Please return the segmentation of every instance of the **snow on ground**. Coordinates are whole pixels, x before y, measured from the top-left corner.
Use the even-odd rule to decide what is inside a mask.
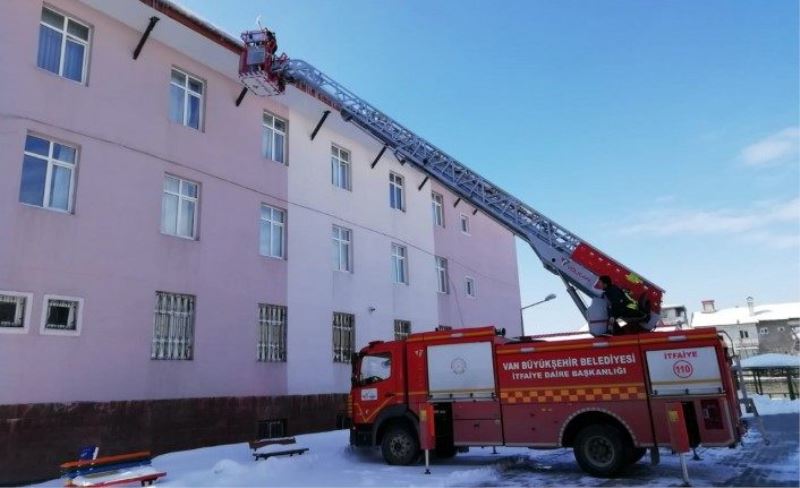
[[[741,364],[742,368],[796,368],[800,367],[800,356],[774,353],[768,353],[749,357],[741,360]]]
[[[424,475],[424,465],[392,466],[385,464],[378,449],[355,449],[348,446],[348,431],[341,430],[297,436],[298,443],[285,448],[306,447],[311,450],[303,455],[276,457],[255,462],[247,444],[232,444],[166,454],[153,458],[153,467],[168,473],[157,486],[432,486],[680,486],[680,458],[661,448],[661,465],[652,466],[644,459],[616,479],[604,480],[591,477],[582,472],[575,462],[571,449],[535,450],[500,447],[494,455],[491,448],[474,448],[449,460],[433,460],[430,475]],[[798,486],[800,466],[797,427],[800,416],[800,400],[771,400],[765,396],[753,395],[771,438],[771,444],[767,444],[753,424],[741,445],[735,449],[717,448],[698,448],[702,460],[689,462],[689,472],[695,486]],[[61,486],[64,481],[54,480],[40,486]]]

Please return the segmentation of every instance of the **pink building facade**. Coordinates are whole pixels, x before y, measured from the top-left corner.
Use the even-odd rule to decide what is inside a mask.
[[[16,445],[16,464],[0,482],[34,479],[41,474],[24,456],[43,456],[35,432],[60,430],[63,441],[46,452],[56,461],[80,447],[69,443],[103,442],[118,449],[148,447],[160,451],[246,439],[271,420],[290,432],[332,427],[350,381],[349,355],[370,341],[445,326],[504,326],[510,335],[521,335],[519,291],[514,236],[432,180],[421,186],[425,175],[387,154],[371,168],[381,145],[332,112],[312,141],[310,136],[327,105],[291,87],[282,95],[264,99],[248,93],[238,106],[237,43],[195,18],[160,0],[0,1],[0,18],[11,19],[0,32],[0,224],[0,367],[7,373],[0,377],[0,445]],[[106,412],[109,426],[119,421],[121,408],[147,419],[147,427],[119,442],[65,404]],[[147,434],[177,425],[185,432],[165,442]],[[159,18],[136,60],[132,56],[152,16]],[[217,420],[230,407],[239,412],[235,428]],[[200,422],[215,424],[194,436],[184,434]],[[179,420],[169,416],[172,408],[195,413]]]

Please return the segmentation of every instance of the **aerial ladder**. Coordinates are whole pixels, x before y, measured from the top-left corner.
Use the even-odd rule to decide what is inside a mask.
[[[240,60],[240,78],[244,86],[261,97],[282,94],[288,83],[317,98],[339,112],[344,120],[354,124],[384,145],[382,152],[389,149],[400,162],[409,163],[442,184],[459,197],[495,220],[529,244],[546,269],[561,278],[570,296],[584,317],[589,321],[590,309],[578,293],[578,289],[592,300],[599,298],[603,291],[596,287],[599,276],[606,275],[648,311],[647,328],[653,329],[659,320],[663,290],[651,282],[602,252],[562,226],[492,183],[437,147],[379,110],[307,62],[289,58],[285,53],[278,56],[276,34],[266,29],[243,32],[242,39],[244,46]]]

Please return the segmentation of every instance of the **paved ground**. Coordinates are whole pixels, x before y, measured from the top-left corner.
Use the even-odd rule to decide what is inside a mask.
[[[694,486],[800,486],[800,450],[798,445],[800,437],[800,416],[792,414],[762,416],[770,443],[766,445],[760,433],[752,426],[742,445],[734,449],[698,449],[701,460],[697,461],[688,458],[689,475]],[[662,449],[661,454],[661,464],[657,466],[650,465],[648,456],[628,470],[620,479],[601,480],[587,476],[578,468],[570,451],[562,449],[549,451],[532,451],[530,456],[504,456],[500,453],[496,468],[500,474],[496,481],[480,486],[682,486],[679,458]]]

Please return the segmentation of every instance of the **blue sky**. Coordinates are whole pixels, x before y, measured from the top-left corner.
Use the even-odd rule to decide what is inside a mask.
[[[233,34],[255,27],[256,17],[277,33],[280,51],[309,62],[522,200],[667,290],[665,301],[698,310],[702,299],[716,299],[718,307],[744,306],[748,294],[759,304],[800,300],[800,211],[798,5],[796,1],[529,1],[496,2],[480,1],[237,1],[179,0],[182,4]],[[525,311],[528,333],[573,330],[582,321],[556,277],[544,271],[534,254],[521,241],[518,246],[522,300],[525,305],[555,291],[558,299]]]

